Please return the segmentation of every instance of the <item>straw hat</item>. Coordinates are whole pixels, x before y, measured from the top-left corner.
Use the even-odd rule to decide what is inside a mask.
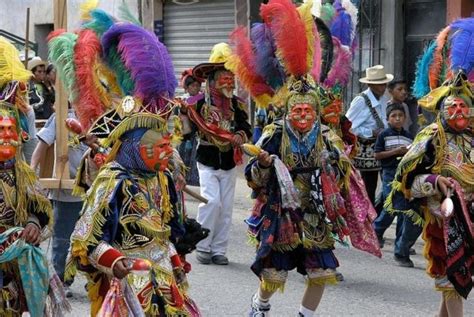
[[[45,66],[46,68],[47,63],[40,58],[40,57],[37,56],[28,61],[28,62],[27,66],[28,70],[32,71],[35,67],[40,66]]]
[[[394,76],[391,74],[386,74],[384,68],[384,66],[380,65],[375,65],[375,66],[367,68],[366,71],[366,77],[361,78],[358,80],[362,83],[371,84],[384,84],[388,83],[393,80]]]
[[[217,70],[221,70],[226,69],[224,65],[232,53],[232,49],[230,47],[227,43],[222,42],[217,44],[212,48],[211,53],[209,58],[209,62],[199,64],[193,68],[193,77],[198,78],[196,79],[206,80],[211,72],[213,72]]]

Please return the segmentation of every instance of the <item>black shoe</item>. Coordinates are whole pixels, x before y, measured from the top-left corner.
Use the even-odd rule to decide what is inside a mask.
[[[229,263],[229,261],[227,257],[223,255],[214,255],[216,256],[212,256],[212,262],[217,265],[228,265]]]
[[[409,255],[416,255],[417,254],[414,248],[410,248],[409,251]]]
[[[196,258],[199,263],[204,264],[211,264],[212,260],[212,257],[210,253],[202,251],[196,251]]]
[[[344,277],[343,274],[337,271],[336,272],[336,279],[339,283],[340,282],[344,281]]]
[[[377,236],[378,241],[380,249],[382,249],[384,247],[385,239],[383,237]]]
[[[398,266],[410,268],[412,268],[414,267],[414,263],[411,261],[409,257],[405,257],[396,255],[394,255],[394,260],[397,262]]]

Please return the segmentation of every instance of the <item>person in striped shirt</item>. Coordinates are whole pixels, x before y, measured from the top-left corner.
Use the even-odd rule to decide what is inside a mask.
[[[394,179],[395,174],[399,161],[407,151],[413,140],[412,135],[403,128],[406,118],[405,107],[400,103],[392,103],[386,108],[388,127],[378,135],[375,145],[375,159],[380,160],[382,168],[382,202],[386,199],[391,190],[391,184]],[[401,215],[397,215],[396,238],[394,252],[394,258],[398,265],[405,267],[413,267],[414,265],[409,257],[411,248],[420,234],[422,228],[413,224],[412,220],[405,216]],[[389,213],[384,209],[377,218],[374,223],[374,228],[380,243],[380,247],[383,247],[384,241],[383,237],[384,233],[393,221],[395,215]]]

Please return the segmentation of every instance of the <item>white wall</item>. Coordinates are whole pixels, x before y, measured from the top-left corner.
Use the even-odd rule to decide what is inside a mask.
[[[23,38],[25,37],[26,29],[26,10],[30,6],[30,40],[37,42],[45,41],[45,38],[40,39],[35,39],[35,25],[42,24],[53,24],[53,0],[0,0],[0,28]],[[78,27],[80,15],[79,10],[81,4],[84,0],[67,0],[68,6],[68,14],[67,18],[68,24],[68,30],[72,30]],[[101,0],[98,8],[103,9],[114,16],[118,16],[118,9],[123,0]],[[138,18],[138,2],[141,0],[124,0],[128,5],[131,12]]]

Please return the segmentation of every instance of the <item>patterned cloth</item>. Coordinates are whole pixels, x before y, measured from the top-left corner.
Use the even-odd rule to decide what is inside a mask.
[[[46,258],[41,249],[30,244],[19,238],[19,235],[24,228],[18,227],[13,227],[0,234],[1,253],[0,256],[0,263],[5,263],[10,262],[16,259],[18,264],[23,290],[25,294],[29,312],[32,317],[42,317],[48,293],[49,285],[49,273]]]

